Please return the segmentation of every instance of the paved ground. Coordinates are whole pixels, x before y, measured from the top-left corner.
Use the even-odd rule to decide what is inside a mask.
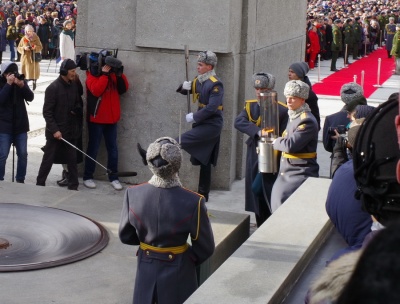
[[[99,181],[97,190],[88,189],[81,185],[78,190],[81,197],[81,203],[67,208],[82,214],[94,214],[94,218],[104,224],[111,232],[113,236],[111,243],[113,247],[105,251],[112,256],[112,261],[116,263],[122,272],[125,266],[118,262],[119,250],[128,250],[126,246],[115,244],[118,242],[115,234],[117,227],[119,205],[125,191],[115,191],[107,181]],[[44,131],[44,121],[41,114],[43,103],[44,91],[48,84],[57,77],[58,68],[55,61],[44,60],[40,63],[41,69],[41,74],[35,94],[35,99],[28,107],[30,122],[32,131],[29,133],[28,148],[29,157],[26,184],[34,185],[43,152],[39,149],[45,144]],[[209,209],[245,213],[244,208],[244,180],[233,182],[231,191],[212,191],[210,195],[210,201],[207,205]],[[130,295],[122,297],[118,300],[106,301],[113,297],[101,299],[95,292],[96,288],[92,286],[88,275],[79,272],[79,278],[86,280],[80,289],[91,295],[85,298],[74,297],[74,301],[52,301],[47,296],[47,301],[41,301],[40,293],[33,291],[25,291],[24,300],[29,299],[31,303],[125,303],[124,299],[130,298]],[[30,272],[25,275],[17,274],[20,278],[24,277],[38,285],[40,281],[36,281],[35,273],[40,277],[45,274],[45,282],[51,285],[52,279],[56,282],[54,288],[49,288],[55,291],[69,283],[76,289],[67,289],[59,295],[68,297],[68,290],[79,290],[79,284],[72,278],[56,279],[60,272],[53,270],[47,270],[46,272]],[[393,76],[387,81],[370,97],[369,104],[376,105],[385,101],[390,94],[399,91],[400,76]],[[323,124],[325,116],[338,111],[343,105],[339,97],[319,96],[319,105]],[[327,178],[329,174],[329,154],[324,150],[321,141],[318,146],[318,159],[320,166],[320,176]],[[308,74],[313,84],[332,73],[329,70],[330,61],[323,61],[318,68]],[[48,178],[47,189],[52,192],[61,191],[55,183],[61,175],[61,166],[55,164]],[[10,291],[3,288],[12,288],[14,300],[6,303],[24,303],[18,300],[19,293],[17,286],[7,286],[0,284],[0,292],[3,296]],[[64,274],[75,276],[74,269],[78,272],[79,262],[62,268],[68,270]],[[12,156],[10,152],[6,170],[6,181],[11,181]],[[103,267],[102,272],[108,271],[111,265],[101,265],[99,258],[92,257],[94,267]],[[133,273],[133,258],[126,277],[131,280]],[[105,218],[102,214],[113,210],[112,219]],[[307,284],[303,282],[303,286],[298,287],[300,294],[304,293]],[[321,257],[322,261],[334,250],[331,249]],[[251,213],[251,221],[254,230],[255,219]],[[121,278],[113,278],[114,281],[121,283]],[[130,283],[123,285],[129,288],[134,288]],[[7,52],[3,54],[3,60],[9,56]],[[24,186],[20,185],[18,189],[24,192]],[[127,292],[122,287],[118,292]],[[333,238],[333,243],[341,241]],[[106,286],[110,281],[103,282]],[[45,201],[45,196],[39,199]],[[53,202],[56,207],[59,202]],[[311,276],[303,280],[310,280]],[[338,68],[342,67],[338,62]],[[123,179],[121,179],[123,185],[125,185]]]

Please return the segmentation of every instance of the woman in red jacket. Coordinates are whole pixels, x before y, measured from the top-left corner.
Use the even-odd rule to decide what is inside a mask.
[[[315,61],[317,56],[320,51],[320,46],[319,37],[317,32],[317,28],[315,24],[313,24],[312,26],[311,24],[311,29],[309,29],[308,33],[310,44],[311,44],[310,49],[309,59],[308,63],[311,70],[314,70],[315,66]]]

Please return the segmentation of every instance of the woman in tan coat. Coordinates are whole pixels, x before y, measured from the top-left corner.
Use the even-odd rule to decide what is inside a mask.
[[[39,62],[34,62],[34,53],[40,53],[42,49],[42,45],[39,38],[34,31],[33,27],[30,25],[25,26],[25,35],[21,40],[18,46],[18,51],[21,55],[21,71],[25,76],[27,80],[33,80],[33,90],[37,89],[36,88],[36,81],[40,75],[40,69]]]

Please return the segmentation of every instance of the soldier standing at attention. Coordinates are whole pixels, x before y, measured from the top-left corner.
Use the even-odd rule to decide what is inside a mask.
[[[353,24],[353,20],[350,18],[348,18],[344,27],[344,35],[345,51],[344,49],[345,54],[344,55],[345,59],[344,61],[346,65],[352,63],[348,61],[349,55],[353,48],[354,41]],[[354,52],[353,55],[354,57]]]
[[[261,135],[260,98],[260,93],[264,93],[274,89],[275,83],[275,77],[270,74],[261,72],[252,75],[252,82],[257,98],[252,100],[246,100],[244,110],[235,118],[235,128],[250,137],[246,141],[247,148],[246,161],[245,194],[245,210],[255,213],[256,222],[258,228],[271,214],[267,204],[270,204],[272,188],[278,174],[268,173],[260,173],[258,166],[258,155],[256,151]],[[286,104],[278,102],[279,116],[279,136],[285,129],[288,121],[287,108]],[[255,187],[265,191],[259,191],[262,193],[255,193],[253,186],[256,180],[265,188]],[[261,174],[262,178],[257,178]]]
[[[336,19],[332,28],[333,39],[331,47],[332,52],[332,56],[331,65],[330,71],[339,71],[336,67],[336,62],[340,52],[342,51],[342,31],[341,33],[342,22],[340,19]]]
[[[198,188],[198,192],[208,200],[211,184],[211,165],[216,166],[219,151],[220,137],[223,125],[223,99],[224,91],[222,82],[216,75],[214,68],[217,63],[217,58],[216,54],[210,51],[199,52],[197,63],[197,68],[198,76],[192,81],[185,81],[176,91],[184,95],[193,94],[193,102],[198,102],[198,110],[194,113],[188,113],[186,116],[186,122],[192,123],[192,129],[182,134],[180,144],[182,149],[191,155],[191,163],[196,166],[200,165],[200,174]],[[145,155],[146,151],[138,143],[138,151],[146,165]]]
[[[308,177],[319,177],[319,166],[316,160],[317,159],[318,129],[318,124],[309,107],[305,102],[309,94],[309,86],[305,83],[299,80],[292,80],[287,83],[284,90],[284,94],[287,100],[289,119],[288,125],[282,136],[273,141],[273,145],[274,149],[282,152],[279,174],[273,186],[271,198],[272,212],[276,211],[291,195]]]
[[[183,188],[178,175],[182,159],[182,153],[178,143],[174,139],[167,137],[161,137],[149,146],[146,157],[150,169],[154,175],[148,182],[128,188],[125,194],[119,228],[119,237],[122,242],[129,245],[139,245],[137,256],[137,269],[134,292],[133,303],[147,304],[154,303],[176,304],[183,303],[198,287],[196,272],[196,267],[211,256],[215,247],[213,235],[203,196]],[[187,242],[189,236],[191,240],[190,246]]]
[[[360,17],[355,17],[353,27],[353,33],[354,37],[352,51],[353,49],[353,60],[357,60],[360,59],[359,54],[359,50],[361,46],[362,34],[363,29],[360,23]]]

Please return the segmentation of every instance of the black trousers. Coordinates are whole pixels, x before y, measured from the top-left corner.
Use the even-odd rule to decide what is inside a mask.
[[[206,201],[208,201],[209,191],[210,193],[211,181],[211,172],[212,168],[211,167],[211,162],[207,165],[200,164],[200,174],[198,188],[198,193],[203,195],[205,197]]]
[[[66,143],[60,140],[54,139],[48,139],[44,148],[44,153],[38,174],[37,179],[37,185],[44,186],[48,175],[51,169],[58,149],[63,149],[65,152],[67,162],[67,166],[69,174],[68,181],[68,189],[75,190],[77,189],[79,184],[78,179],[77,161],[77,157],[75,149]],[[67,140],[74,145],[76,145],[74,140]]]

